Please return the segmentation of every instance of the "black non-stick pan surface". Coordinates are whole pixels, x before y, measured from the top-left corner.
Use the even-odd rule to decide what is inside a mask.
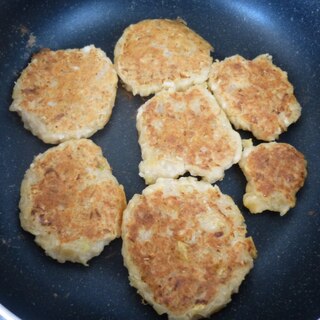
[[[32,54],[45,46],[54,49],[77,48],[92,44],[103,49],[112,60],[116,41],[128,25],[147,18],[183,18],[188,25],[211,43],[215,47],[214,58],[222,59],[238,53],[250,59],[262,53],[272,54],[275,64],[287,71],[298,99],[302,106],[302,115],[297,123],[289,127],[288,132],[281,135],[279,141],[290,143],[307,156],[308,164],[308,177],[305,185],[299,193],[296,207],[283,217],[271,212],[253,216],[242,206],[242,199],[245,189],[245,180],[237,164],[227,171],[224,180],[218,183],[223,192],[232,196],[244,215],[250,235],[254,238],[259,255],[254,268],[226,308],[211,317],[215,319],[304,319],[317,320],[320,316],[320,99],[319,45],[320,37],[320,1],[208,1],[117,1],[11,1],[0,2],[0,200],[0,303],[23,319],[162,319],[150,307],[143,304],[135,289],[129,286],[127,271],[123,265],[120,239],[113,241],[100,256],[91,260],[90,267],[70,263],[60,264],[47,256],[34,242],[32,236],[21,229],[18,217],[19,189],[24,173],[36,155],[50,148],[23,128],[22,122],[17,115],[8,111],[14,82],[29,61]],[[138,165],[141,158],[135,126],[135,118],[138,107],[146,100],[131,95],[119,85],[116,103],[111,119],[107,126],[92,137],[93,141],[101,146],[113,169],[113,173],[124,186],[128,200],[136,193],[140,193],[146,185],[138,175]],[[241,132],[242,137],[251,137],[248,133]]]

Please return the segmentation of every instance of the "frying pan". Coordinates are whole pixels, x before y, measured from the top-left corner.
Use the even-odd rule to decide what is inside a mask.
[[[320,315],[320,144],[320,87],[319,83],[320,31],[320,1],[244,1],[198,1],[194,0],[158,1],[92,1],[88,0],[54,1],[0,1],[0,126],[1,130],[0,153],[0,303],[23,319],[165,319],[166,316],[159,317],[150,306],[143,305],[135,289],[130,287],[121,254],[121,239],[114,240],[100,256],[93,259],[88,267],[70,263],[60,264],[48,257],[33,241],[33,237],[21,229],[18,217],[19,187],[25,171],[38,153],[43,152],[50,147],[24,129],[20,117],[8,111],[14,82],[28,62],[33,53],[44,47],[55,49],[77,48],[92,44],[103,49],[111,59],[115,43],[129,24],[148,18],[181,18],[215,47],[214,58],[222,59],[238,53],[250,59],[262,53],[271,53],[276,65],[287,71],[298,99],[302,106],[302,117],[281,136],[279,141],[291,143],[307,157],[309,174],[304,187],[299,193],[296,207],[283,217],[271,212],[253,216],[243,207],[242,202],[246,182],[238,166],[234,166],[226,172],[224,180],[218,183],[223,192],[231,195],[244,214],[249,233],[254,238],[259,254],[255,266],[227,307],[211,317],[217,319],[318,319]],[[124,186],[128,200],[136,193],[140,193],[146,185],[138,175],[138,165],[141,158],[135,126],[135,117],[138,107],[145,101],[128,93],[120,85],[112,118],[104,129],[95,134],[92,138],[103,150],[113,169],[113,173]],[[250,137],[249,133],[241,132],[243,138]]]

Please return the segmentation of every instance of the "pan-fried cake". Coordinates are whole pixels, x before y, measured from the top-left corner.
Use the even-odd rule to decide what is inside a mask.
[[[231,294],[238,291],[240,285],[246,275],[253,266],[253,259],[256,255],[256,250],[251,237],[246,238],[246,228],[242,214],[229,196],[222,194],[217,186],[188,177],[177,180],[173,179],[158,179],[157,183],[147,187],[141,194],[133,197],[123,215],[122,234],[123,244],[122,251],[125,265],[128,269],[130,284],[135,287],[145,300],[151,304],[159,314],[167,313],[170,319],[196,319],[207,316],[225,306],[231,299]]]
[[[112,63],[103,51],[91,45],[80,49],[73,49],[53,51],[46,49],[41,51],[33,56],[31,62],[22,73],[15,85],[13,92],[13,101],[9,110],[18,112],[22,118],[25,127],[45,142],[55,144],[66,140],[91,136],[98,130],[103,128],[109,119],[114,105],[117,87],[117,75]]]
[[[225,111],[230,121],[236,128],[251,131],[254,136],[258,139],[266,141],[271,141],[277,139],[282,132],[286,131],[288,126],[297,121],[301,113],[301,108],[294,95],[292,86],[287,77],[287,73],[283,71],[272,63],[272,57],[267,54],[263,54],[250,61],[238,55],[233,56],[220,62],[218,61],[213,63],[209,78],[209,85],[220,105]]]
[[[139,164],[140,174],[148,184],[154,183],[158,177],[175,178],[187,172],[194,176],[199,176],[211,183],[223,178],[224,171],[240,160],[242,148],[240,135],[233,130],[224,112],[218,105],[214,97],[205,87],[199,85],[190,88],[184,92],[175,92],[161,91],[139,108],[137,116],[137,129],[139,133],[139,143],[141,147],[143,161]]]
[[[259,213],[266,210],[280,212],[280,216],[286,214],[289,209],[294,207],[296,203],[296,194],[303,185],[307,174],[306,167],[307,163],[302,153],[289,144],[272,142],[260,144],[254,147],[251,140],[244,140],[244,151],[239,164],[248,182],[246,188],[246,192],[243,198],[244,205],[249,209],[251,213]]]
[[[154,19],[152,20],[144,20],[136,24],[131,25],[125,29],[123,34],[116,44],[114,53],[115,59],[115,66],[119,76],[124,83],[127,90],[131,91],[135,95],[147,96],[163,89],[171,88],[179,90],[187,88],[194,84],[204,83],[207,80],[212,62],[210,51],[213,50],[210,44],[192,30],[181,20]]]
[[[126,202],[123,188],[112,174],[107,160],[103,157],[101,149],[91,141],[86,139],[70,140],[48,150],[44,153],[37,156],[26,173],[21,186],[20,219],[23,229],[35,235],[35,242],[44,249],[46,254],[62,263],[66,261],[77,262],[87,265],[87,261],[101,253],[105,245],[120,235],[122,215]]]

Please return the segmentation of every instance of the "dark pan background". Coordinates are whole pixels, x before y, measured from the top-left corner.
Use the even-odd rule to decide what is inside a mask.
[[[19,117],[8,111],[14,82],[29,61],[32,54],[45,46],[53,49],[82,47],[91,43],[105,50],[108,56],[113,60],[113,47],[126,26],[146,18],[184,18],[189,26],[215,46],[214,58],[222,59],[237,53],[251,59],[262,53],[269,53],[273,56],[275,64],[286,70],[295,88],[296,95],[302,106],[302,116],[298,122],[290,127],[288,132],[281,135],[280,141],[291,143],[307,157],[309,175],[304,187],[299,193],[296,207],[283,217],[270,212],[259,215],[252,215],[242,206],[242,196],[245,190],[245,180],[237,165],[228,170],[224,180],[218,183],[223,192],[232,196],[244,214],[250,235],[254,238],[259,254],[254,268],[228,306],[212,318],[219,320],[226,319],[318,319],[320,315],[320,244],[320,76],[320,1],[190,1],[116,1],[10,1],[0,1],[0,198],[0,302],[23,319],[166,319],[166,316],[158,317],[151,307],[143,305],[135,289],[129,286],[120,251],[121,239],[112,242],[99,257],[93,259],[88,267],[70,263],[60,264],[48,257],[33,241],[33,237],[20,228],[18,217],[19,187],[25,171],[37,154],[50,148],[24,128]],[[113,169],[113,173],[125,187],[128,200],[136,193],[141,193],[145,183],[137,176],[140,153],[135,126],[136,109],[145,101],[128,93],[120,85],[112,118],[105,128],[91,138],[101,146]],[[241,132],[242,137],[250,137],[250,134]],[[33,35],[37,41],[32,44]]]

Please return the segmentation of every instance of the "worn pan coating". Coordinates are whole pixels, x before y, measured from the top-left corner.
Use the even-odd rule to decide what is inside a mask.
[[[141,298],[129,284],[120,251],[121,240],[114,241],[100,256],[92,260],[89,268],[70,263],[60,264],[45,256],[42,250],[34,244],[33,238],[19,227],[18,212],[19,190],[24,173],[36,155],[49,147],[24,129],[20,117],[8,111],[14,82],[34,52],[43,47],[57,48],[71,48],[94,44],[104,50],[112,59],[114,45],[126,26],[143,19],[160,17],[175,18],[180,17],[187,21],[188,25],[214,45],[215,49],[214,57],[220,59],[238,53],[251,59],[261,53],[271,53],[275,63],[288,72],[290,81],[294,84],[296,95],[302,106],[302,118],[280,137],[280,141],[291,143],[307,156],[309,174],[305,187],[299,192],[297,206],[284,217],[271,213],[255,216],[243,208],[241,199],[245,188],[245,180],[237,165],[227,171],[225,179],[219,183],[222,191],[231,195],[244,213],[250,235],[254,238],[259,254],[254,268],[228,306],[211,318],[218,319],[315,319],[320,317],[320,109],[319,63],[320,23],[320,1],[222,1],[166,1],[120,1],[116,0],[104,1],[77,0],[65,1],[0,1],[0,132],[0,303],[24,319],[159,319],[152,308],[141,303]],[[138,166],[140,155],[135,126],[136,109],[144,102],[141,98],[132,96],[120,87],[111,121],[103,130],[94,135],[93,139],[103,150],[113,168],[114,174],[125,187],[128,200],[144,188],[144,183],[138,176]],[[251,135],[241,133],[244,138]]]

